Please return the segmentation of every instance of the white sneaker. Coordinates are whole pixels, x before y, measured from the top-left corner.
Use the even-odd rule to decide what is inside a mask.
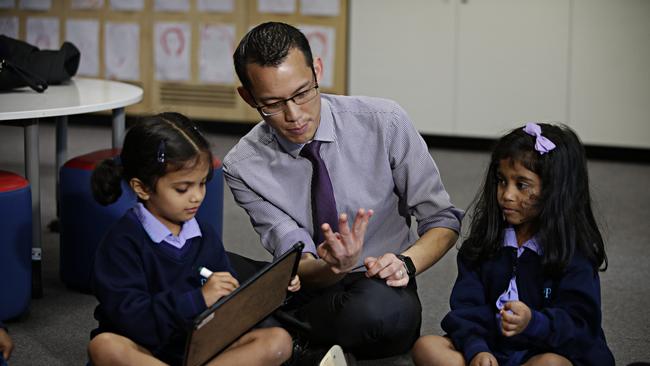
[[[319,364],[319,366],[348,366],[342,349],[339,345],[333,345],[328,351],[322,359]]]

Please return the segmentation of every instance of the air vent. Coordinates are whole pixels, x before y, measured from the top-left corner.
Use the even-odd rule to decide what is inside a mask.
[[[189,106],[206,107],[235,108],[236,102],[236,89],[231,86],[207,85],[194,85],[167,83],[160,83],[160,102],[164,105]]]

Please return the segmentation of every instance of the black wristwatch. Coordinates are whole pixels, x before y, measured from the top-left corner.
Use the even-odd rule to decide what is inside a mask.
[[[411,258],[407,256],[400,254],[396,254],[396,257],[399,259],[403,262],[407,272],[409,278],[414,278],[416,274],[416,269],[414,264]]]

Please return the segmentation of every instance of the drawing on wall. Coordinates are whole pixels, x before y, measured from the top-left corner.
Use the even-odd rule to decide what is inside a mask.
[[[197,7],[198,11],[203,12],[211,12],[232,13],[234,10],[234,0],[197,0]]]
[[[233,84],[235,80],[232,63],[232,57],[235,47],[235,26],[231,24],[213,24],[209,25],[202,25],[200,29],[199,81],[211,83]]]
[[[18,17],[13,16],[9,17],[0,17],[0,34],[16,39],[18,38],[19,28],[19,22]]]
[[[189,0],[155,0],[154,5],[154,10],[164,12],[189,12]]]
[[[89,76],[98,76],[99,72],[99,22],[96,20],[81,20],[71,19],[66,22],[66,40],[74,44],[79,49],[81,56],[80,62],[77,73],[78,75]]]
[[[323,64],[323,73],[320,85],[324,87],[330,88],[334,86],[333,82],[334,78],[335,42],[335,30],[333,27],[306,25],[298,25],[298,27],[305,35],[309,42],[314,57],[321,57]]]
[[[296,10],[296,5],[295,0],[258,0],[258,12],[263,13],[288,14],[294,13]]]
[[[182,81],[186,81],[190,79],[190,65],[191,31],[188,23],[159,22],[154,25],[154,41],[155,75],[156,80]]]
[[[138,11],[144,9],[144,0],[110,0],[110,5],[113,10],[124,11]]]
[[[0,0],[0,9],[11,9],[15,8],[15,0]]]
[[[105,55],[105,76],[110,79],[128,80],[135,81],[139,80],[139,62],[140,46],[139,25],[136,23],[117,23],[107,22],[105,25],[105,47],[104,51]]]
[[[50,0],[21,0],[20,5],[20,9],[30,10],[47,11],[51,9],[52,5],[52,1]]]
[[[340,13],[340,0],[301,0],[300,5],[301,12],[303,15],[324,16],[338,16]]]
[[[40,49],[60,49],[59,34],[59,22],[58,18],[48,17],[31,17],[27,19],[26,27],[27,33],[26,41]]]
[[[74,9],[99,9],[103,8],[104,4],[104,0],[72,0],[71,3],[71,8]]]

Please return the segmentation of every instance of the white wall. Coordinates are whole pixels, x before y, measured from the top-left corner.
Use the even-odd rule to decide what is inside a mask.
[[[650,148],[650,1],[644,0],[468,0],[411,0],[404,2],[389,0],[351,0],[350,6],[348,94],[374,95],[396,100],[405,108],[420,131],[426,134],[478,137],[497,137],[509,129],[531,121],[563,122],[572,126],[587,144]]]

